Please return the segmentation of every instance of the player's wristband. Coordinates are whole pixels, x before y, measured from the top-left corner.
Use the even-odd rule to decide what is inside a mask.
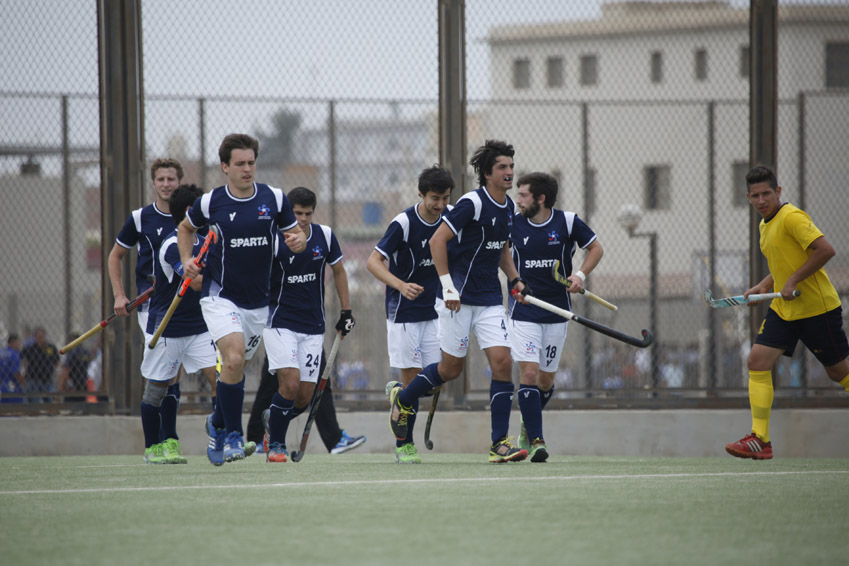
[[[579,277],[582,281],[582,283],[585,282],[586,279],[586,275],[583,271],[579,270],[575,272],[575,275]]]
[[[443,275],[439,276],[440,281],[442,285],[443,293],[443,300],[460,300],[460,295],[454,286],[450,273]],[[449,297],[448,295],[452,294],[453,292],[454,297]]]
[[[516,283],[521,282],[526,285],[528,284],[521,277],[517,277],[510,281],[510,287],[511,289],[515,287]]]

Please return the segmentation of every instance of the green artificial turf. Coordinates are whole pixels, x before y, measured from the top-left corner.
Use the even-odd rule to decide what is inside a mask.
[[[554,456],[546,463],[487,464],[485,456],[422,452],[423,465],[398,466],[389,454],[306,455],[302,463],[266,464],[261,454],[216,469],[201,457],[190,457],[188,465],[144,465],[139,456],[0,458],[0,552],[4,564],[280,564],[317,565],[437,564],[441,566],[499,564],[753,564],[784,565],[845,563],[849,558],[845,516],[849,501],[849,460],[791,459],[756,462],[728,458],[611,458]]]

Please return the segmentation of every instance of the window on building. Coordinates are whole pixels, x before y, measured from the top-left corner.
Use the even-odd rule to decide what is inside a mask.
[[[734,207],[748,207],[746,176],[750,168],[747,160],[740,160],[732,162],[732,169],[731,202]]]
[[[515,89],[526,89],[530,87],[530,60],[525,58],[513,60],[513,84]]]
[[[594,55],[584,55],[580,57],[580,84],[586,86],[598,84],[598,56],[593,54]]]
[[[558,88],[564,86],[564,63],[562,57],[554,56],[547,58],[546,63],[547,86],[550,88]]]
[[[694,63],[695,77],[697,81],[706,81],[708,74],[708,61],[707,50],[703,48],[697,48],[694,54]]]
[[[659,51],[655,51],[651,53],[650,60],[650,78],[651,82],[656,84],[662,82],[663,76],[663,54]]]
[[[825,88],[849,88],[849,43],[830,42],[826,44],[825,61]]]
[[[667,165],[651,165],[644,168],[644,208],[647,210],[654,210],[669,209],[671,205],[671,189],[670,185],[671,177],[671,167]]]
[[[740,58],[739,73],[740,77],[748,79],[750,76],[750,47],[747,45],[745,45],[740,47]]]

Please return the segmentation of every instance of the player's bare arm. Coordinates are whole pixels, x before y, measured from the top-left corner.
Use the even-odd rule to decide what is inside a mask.
[[[434,265],[443,287],[443,298],[446,308],[454,312],[459,312],[460,308],[460,296],[458,292],[451,281],[447,255],[447,242],[454,237],[454,233],[444,221],[437,229],[429,241],[429,244]]]
[[[578,271],[569,276],[567,279],[573,283],[567,290],[572,293],[580,293],[583,289],[584,280],[594,269],[598,264],[603,256],[604,250],[598,239],[589,244],[586,249],[586,255],[582,264]]]
[[[302,251],[306,248],[306,243],[307,239],[305,234],[301,228],[297,226],[283,232],[286,245],[293,253],[298,253]]]
[[[123,259],[127,254],[129,250],[117,244],[115,244],[110,252],[108,259],[108,272],[112,288],[114,300],[114,312],[121,317],[125,317],[129,314],[126,309],[129,300],[124,292],[121,271],[121,263]]]
[[[514,288],[521,293],[514,298],[523,303],[527,303],[523,294],[527,287],[523,281],[519,281],[512,285],[509,284],[520,277],[512,258],[511,247],[508,240],[507,245],[503,246],[499,262],[499,267],[507,278],[508,284],[508,293]]]
[[[186,217],[178,226],[178,248],[181,260],[184,270],[184,276],[193,280],[200,275],[201,267],[195,264],[193,255],[192,255],[195,233],[197,230],[189,221]]]
[[[788,279],[784,286],[780,291],[784,300],[792,300],[796,298],[793,294],[798,283],[809,277],[825,266],[826,264],[836,253],[832,245],[828,242],[823,235],[812,242],[807,248],[810,253],[807,259]]]
[[[367,268],[370,273],[382,283],[394,289],[398,290],[405,299],[413,301],[423,292],[424,288],[416,283],[406,282],[395,276],[390,272],[385,262],[386,258],[375,249],[370,255],[367,261]]]
[[[351,310],[350,297],[347,274],[342,260],[341,260],[330,266],[334,277],[334,283],[340,303],[340,308],[343,310]]]

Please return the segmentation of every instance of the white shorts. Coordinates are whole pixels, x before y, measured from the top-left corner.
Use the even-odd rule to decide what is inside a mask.
[[[387,320],[387,341],[390,367],[401,369],[410,368],[422,368],[433,363],[438,363],[441,359],[437,319],[426,321],[402,323],[395,323]]]
[[[517,362],[538,362],[541,371],[552,373],[556,372],[559,366],[567,330],[568,322],[545,324],[523,321],[510,320],[511,358]]]
[[[496,346],[510,347],[509,333],[505,311],[503,305],[491,306],[480,306],[462,305],[459,313],[448,310],[441,299],[437,299],[435,306],[439,317],[439,340],[441,350],[453,356],[461,358],[466,356],[468,349],[471,329],[474,329],[475,335],[482,350]]]
[[[278,369],[285,368],[300,368],[300,381],[316,383],[320,376],[321,355],[324,339],[323,335],[306,334],[298,333],[287,329],[267,328],[263,332],[265,348],[269,363],[269,371],[273,373]]]
[[[161,337],[154,348],[150,349],[148,345],[152,338],[152,334],[145,334],[145,345],[141,370],[142,376],[152,381],[168,381],[177,375],[181,362],[187,373],[193,373],[205,368],[216,366],[216,350],[209,331],[198,335],[172,338]]]
[[[248,360],[252,358],[260,343],[263,331],[267,322],[268,312],[268,307],[248,310],[240,308],[230,301],[220,297],[204,297],[200,301],[203,316],[209,331],[216,343],[223,337],[233,333],[239,333],[243,334],[245,345],[245,359]]]

